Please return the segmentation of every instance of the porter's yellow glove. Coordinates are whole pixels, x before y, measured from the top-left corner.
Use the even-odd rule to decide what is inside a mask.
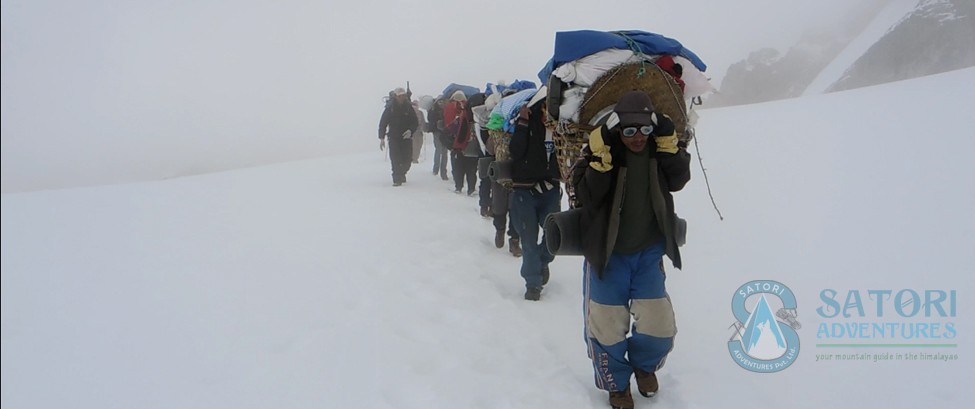
[[[654,137],[657,147],[656,152],[664,152],[673,154],[678,152],[678,148],[677,144],[678,140],[676,133],[666,136]]]
[[[666,115],[664,114],[656,120],[656,124],[654,132],[655,135],[654,140],[656,144],[656,151],[674,154],[678,152],[678,139],[673,121]]]
[[[612,169],[612,157],[610,151],[610,147],[604,143],[601,133],[602,128],[598,128],[589,134],[589,147],[596,159],[589,162],[590,167],[600,172],[606,172]]]

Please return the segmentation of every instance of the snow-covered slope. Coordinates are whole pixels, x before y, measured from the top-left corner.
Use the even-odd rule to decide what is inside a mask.
[[[813,82],[806,89],[802,95],[812,95],[824,93],[827,88],[840,79],[846,70],[872,46],[900,21],[916,9],[918,0],[892,0],[857,37],[846,46],[842,52],[821,71]]]
[[[388,165],[381,153],[355,154],[149,183],[2,195],[2,404],[4,408],[574,408],[606,407],[604,393],[595,390],[582,336],[580,257],[558,257],[552,266],[553,277],[540,302],[524,302],[518,260],[492,246],[492,225],[478,216],[476,199],[451,193],[450,185],[429,174],[431,145],[405,187],[391,188]],[[690,221],[683,271],[669,270],[668,286],[677,314],[677,345],[660,374],[661,391],[651,404],[636,396],[640,408],[823,408],[963,407],[969,399],[963,387],[975,383],[975,274],[975,166],[966,157],[975,150],[975,68],[881,86],[764,104],[707,110],[698,125],[700,147],[724,221],[714,215],[697,162],[693,180],[677,197],[678,212]],[[957,303],[952,317],[914,317],[909,320],[952,322],[957,330],[951,348],[820,348],[819,325],[877,321],[877,317],[827,318],[818,315],[823,289],[847,290],[954,290]],[[727,351],[734,320],[729,303],[738,286],[755,279],[779,280],[796,294],[801,346],[797,362],[782,372],[758,375],[738,367]],[[886,353],[954,353],[958,360],[822,360],[824,355],[864,353],[871,357]],[[940,107],[917,116],[920,106]]]

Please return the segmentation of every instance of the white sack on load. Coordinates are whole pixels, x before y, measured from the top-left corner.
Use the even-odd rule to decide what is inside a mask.
[[[484,106],[487,108],[489,115],[491,110],[493,110],[496,105],[500,102],[502,98],[501,94],[497,91],[495,86],[494,92],[486,98]]]
[[[475,123],[481,127],[486,127],[490,117],[492,108],[488,108],[487,104],[471,107]]]
[[[563,101],[559,109],[560,120],[571,121],[569,122],[577,123],[579,119],[579,112],[585,95],[589,88],[587,87],[576,86],[565,90],[562,95]]]
[[[501,93],[498,90],[498,86],[492,83],[491,88],[492,93],[485,98],[485,103],[481,105],[472,108],[472,114],[473,112],[475,122],[481,127],[485,127],[490,119],[490,115],[497,104],[501,101],[502,97]],[[500,84],[504,84],[503,82],[499,82]]]
[[[611,69],[632,59],[635,61],[639,59],[631,50],[617,49],[608,49],[594,53],[571,62],[563,64],[554,70],[553,74],[560,78],[563,82],[577,85],[587,87],[591,86],[598,78]]]
[[[716,91],[714,87],[710,82],[706,75],[696,68],[691,61],[679,56],[674,57],[675,62],[680,64],[683,68],[682,79],[685,83],[684,97],[688,100]]]

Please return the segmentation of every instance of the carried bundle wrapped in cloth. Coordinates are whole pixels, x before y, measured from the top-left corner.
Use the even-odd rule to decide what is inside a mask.
[[[514,132],[514,120],[520,108],[530,101],[536,94],[539,90],[532,88],[528,88],[502,98],[498,104],[491,111],[489,120],[486,126],[488,129],[499,130],[509,133]]]
[[[480,92],[480,90],[476,87],[462,84],[450,83],[449,86],[448,84],[440,94],[446,98],[450,98],[456,91],[460,91],[468,98]]]
[[[509,148],[511,136],[514,131],[516,117],[520,108],[531,102],[537,97],[543,97],[545,93],[544,86],[542,90],[535,89],[535,84],[529,81],[517,81],[507,90],[518,92],[511,93],[501,98],[491,111],[486,125],[494,150],[496,160],[489,169],[490,178],[507,187],[511,185],[510,166],[510,152]]]
[[[693,136],[693,115],[689,110],[691,100],[714,90],[704,75],[707,66],[695,54],[681,45],[678,41],[658,34],[634,30],[605,32],[582,30],[556,33],[554,54],[539,73],[539,77],[547,86],[546,104],[549,114],[547,125],[553,132],[561,173],[564,180],[568,180],[570,168],[581,155],[583,145],[587,142],[589,132],[603,125],[620,97],[626,92],[636,89],[644,91],[651,97],[656,111],[669,116],[674,122],[679,140],[685,145]],[[571,186],[566,186],[571,200],[573,196]]]

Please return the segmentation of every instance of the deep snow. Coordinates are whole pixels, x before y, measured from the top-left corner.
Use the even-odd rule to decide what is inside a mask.
[[[518,260],[492,246],[493,227],[477,215],[476,198],[452,194],[450,185],[429,173],[432,145],[427,145],[422,164],[414,165],[406,187],[392,188],[383,153],[353,154],[155,182],[2,195],[2,405],[6,408],[325,408],[365,407],[568,408],[605,407],[605,394],[595,389],[582,337],[580,257],[558,257],[541,302],[524,302]],[[975,163],[975,68],[881,86],[777,102],[702,111],[697,136],[714,195],[726,220],[717,220],[695,155],[693,180],[677,197],[678,213],[690,222],[683,272],[669,269],[668,287],[677,313],[677,345],[660,374],[661,391],[651,404],[637,395],[637,407],[674,408],[862,408],[962,407],[969,399],[963,387],[975,383],[973,344],[975,277]],[[957,330],[949,348],[819,348],[818,325],[848,321],[818,316],[823,289],[846,291],[878,289],[955,290],[958,310],[949,318]],[[782,372],[761,375],[737,367],[726,348],[734,319],[729,303],[739,285],[758,279],[777,280],[797,294],[801,347],[797,362]],[[954,353],[958,360],[817,361],[817,355],[890,353]],[[866,318],[851,321],[877,321],[869,303]]]

